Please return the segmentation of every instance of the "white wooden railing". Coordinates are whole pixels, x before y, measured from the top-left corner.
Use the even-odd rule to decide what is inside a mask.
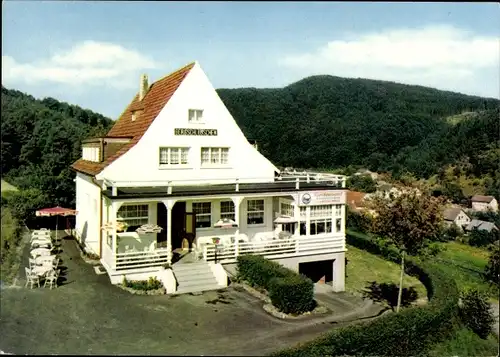
[[[211,244],[203,246],[202,256],[205,261],[215,261],[218,263],[234,263],[238,255],[249,254],[262,255],[269,259],[276,259],[315,254],[325,254],[345,251],[345,236],[318,237],[310,236],[304,237],[284,239],[275,239],[267,241],[255,242],[242,242],[237,245],[233,243],[231,244],[217,245]]]
[[[140,268],[144,268],[157,267],[167,263],[168,249],[156,249],[152,251],[137,252],[133,252],[117,253],[115,256],[115,263],[114,270],[136,269]]]
[[[115,194],[118,187],[139,187],[146,186],[150,187],[167,186],[168,190],[168,194],[172,194],[172,187],[176,186],[197,185],[204,185],[209,184],[213,185],[222,184],[231,184],[235,185],[235,191],[239,191],[239,185],[247,183],[268,183],[283,184],[295,183],[295,189],[299,189],[301,183],[316,183],[345,188],[346,182],[346,176],[327,173],[313,172],[296,172],[284,171],[281,175],[270,180],[270,177],[250,177],[240,178],[202,179],[158,180],[133,181],[129,180],[115,180],[103,179],[104,189],[110,186]]]

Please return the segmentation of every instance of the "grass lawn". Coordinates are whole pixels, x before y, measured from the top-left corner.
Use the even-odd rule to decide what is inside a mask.
[[[496,337],[492,335],[487,339],[483,340],[473,332],[465,327],[463,327],[455,332],[451,338],[435,345],[429,353],[429,357],[456,356],[460,357],[473,356],[479,357],[494,356],[498,356],[498,341]]]
[[[489,253],[487,250],[455,242],[448,242],[441,245],[447,249],[437,255],[438,261],[442,269],[455,279],[457,285],[460,290],[468,288],[475,288],[489,294],[493,301],[498,301],[498,290],[491,287],[484,281],[481,275],[488,261]]]
[[[1,183],[1,192],[14,191],[18,191],[18,189],[14,186],[10,184],[4,180],[2,178]]]
[[[400,269],[399,265],[367,252],[350,245],[348,245],[346,255],[348,262],[346,269],[347,274],[346,281],[346,291],[353,293],[357,293],[364,292],[370,284],[373,280],[379,284],[384,283],[391,283],[399,285]],[[427,298],[427,292],[425,286],[416,278],[405,274],[403,285],[404,288],[414,287],[418,294],[418,299]]]

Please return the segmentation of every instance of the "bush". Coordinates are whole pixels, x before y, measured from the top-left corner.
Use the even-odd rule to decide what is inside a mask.
[[[238,272],[238,276],[246,281],[252,286],[266,289],[268,291],[272,304],[282,312],[298,314],[308,311],[314,308],[314,285],[311,280],[283,266],[278,263],[256,255],[243,255],[237,257]]]
[[[487,266],[485,267],[484,276],[485,280],[489,282],[493,285],[500,287],[500,248],[497,244],[493,249],[488,262]]]
[[[500,232],[497,230],[493,230],[490,232],[483,230],[473,229],[469,234],[468,240],[468,244],[472,246],[480,247],[484,247],[489,245],[500,239]]]
[[[463,235],[463,233],[459,227],[455,224],[453,224],[449,226],[444,228],[443,233],[443,234],[439,236],[438,240],[446,242],[447,241],[451,241],[455,240]]]
[[[159,289],[163,287],[163,284],[158,280],[154,277],[150,277],[147,281],[145,280],[128,280],[124,276],[122,285],[126,287],[131,288],[137,290],[149,291],[150,290],[155,290]]]
[[[298,356],[376,355],[395,356],[412,356],[425,354],[431,344],[445,339],[453,333],[457,326],[457,313],[458,293],[455,281],[451,279],[432,262],[426,262],[425,267],[417,258],[407,257],[405,272],[411,275],[417,276],[427,288],[430,303],[425,306],[406,309],[397,314],[392,314],[373,321],[338,329],[331,332],[318,339],[297,347],[281,351],[273,354],[275,356]],[[390,260],[399,261],[399,256],[393,247],[380,245],[366,236],[352,232],[348,234],[348,243],[386,257]]]
[[[310,311],[314,308],[314,285],[311,279],[301,275],[296,275],[283,278],[273,278],[270,282],[269,296],[273,305],[278,308],[282,312],[288,314],[299,314]]]
[[[237,259],[238,273],[240,277],[248,282],[252,287],[261,287],[269,291],[270,283],[273,278],[282,278],[291,276],[297,274],[276,262],[268,260],[261,256],[255,255],[240,255]]]
[[[488,300],[487,296],[483,293],[475,289],[470,289],[462,292],[461,297],[462,303],[460,309],[460,316],[465,325],[478,335],[485,340],[492,331],[494,320]]]

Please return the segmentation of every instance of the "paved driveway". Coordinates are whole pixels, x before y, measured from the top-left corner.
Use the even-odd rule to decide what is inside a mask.
[[[313,317],[300,321],[280,320],[270,316],[262,310],[262,302],[247,293],[230,288],[222,292],[209,292],[201,295],[159,296],[146,296],[132,295],[111,285],[106,275],[96,275],[92,267],[82,261],[74,241],[66,239],[63,243],[62,265],[67,268],[65,272],[66,281],[57,289],[24,289],[24,279],[17,281],[20,286],[1,290],[0,331],[0,350],[17,354],[92,354],[223,355],[262,355],[315,337],[319,334],[356,318],[374,316],[380,311],[380,307],[356,305],[347,318],[345,304],[335,305],[335,299],[330,300],[330,306],[338,309],[336,316]]]

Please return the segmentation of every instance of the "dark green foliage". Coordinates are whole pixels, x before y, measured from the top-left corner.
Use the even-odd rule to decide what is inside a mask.
[[[494,321],[491,311],[487,296],[475,289],[471,289],[461,293],[461,299],[460,316],[465,325],[478,335],[480,338],[486,339],[491,332]]]
[[[27,221],[35,217],[35,210],[41,208],[48,207],[50,203],[49,196],[43,192],[36,188],[28,188],[28,189],[17,191],[11,191],[5,194],[1,204],[6,205],[12,210],[13,216],[19,220]]]
[[[283,278],[292,276],[297,274],[276,262],[268,260],[261,256],[255,255],[241,255],[237,257],[238,275],[245,280],[251,285],[255,287],[261,287],[269,291],[271,284],[271,280],[274,278]]]
[[[135,281],[131,280],[128,280],[124,277],[122,285],[136,290],[142,290],[144,291],[155,290],[159,289],[163,287],[162,283],[154,277],[150,277],[147,281],[145,280],[139,280]]]
[[[311,279],[300,275],[294,275],[282,278],[273,278],[270,282],[269,296],[273,305],[286,314],[300,314],[312,310],[314,307],[314,285]]]
[[[44,202],[42,206],[25,204],[34,209],[49,206],[59,205],[70,207],[74,207],[75,187],[73,180],[75,176],[69,166],[81,156],[81,141],[87,138],[104,134],[108,131],[113,121],[101,115],[85,109],[49,98],[38,100],[30,96],[15,90],[10,90],[2,86],[1,158],[1,169],[2,175],[8,178],[10,182],[21,190],[30,189],[38,190],[41,195],[36,204]],[[33,199],[34,190],[29,195],[28,201]]]
[[[290,313],[299,314],[310,310],[314,308],[314,294],[313,283],[310,279],[291,270],[283,266],[278,263],[256,255],[242,255],[237,257],[238,277],[245,280],[251,285],[258,288],[263,288],[268,291],[271,300],[274,306],[284,313]]]
[[[438,240],[443,241],[451,241],[455,240],[463,235],[463,231],[455,224],[451,224],[451,225],[447,227],[443,230],[443,234],[441,234],[438,238]]]
[[[346,187],[353,191],[356,191],[368,193],[372,193],[376,191],[377,187],[376,182],[368,175],[353,175],[349,177],[346,183]]]
[[[492,244],[500,239],[500,231],[497,229],[495,229],[490,232],[483,230],[477,229],[473,229],[469,234],[468,238],[468,242],[471,246],[484,247],[488,246],[488,245]]]
[[[343,355],[414,356],[425,355],[431,344],[447,338],[457,327],[457,315],[458,293],[454,280],[450,279],[435,265],[429,262],[423,263],[410,256],[407,260],[406,272],[419,278],[424,284],[428,290],[430,301],[428,305],[421,307],[408,308],[397,314],[392,314],[373,321],[334,330],[315,340],[297,347],[281,351],[273,354],[275,356],[334,356]],[[359,234],[348,234],[351,238],[348,242],[362,249],[367,247],[380,255],[389,253],[389,258],[393,261],[392,248],[382,249],[367,236]],[[400,256],[396,251],[396,261]]]
[[[361,165],[375,171],[391,171],[394,175],[405,171],[416,172],[420,176],[428,176],[438,171],[442,166],[453,162],[464,154],[476,158],[488,144],[498,139],[498,115],[495,111],[499,104],[498,100],[469,96],[422,87],[362,79],[349,79],[330,76],[313,76],[280,89],[219,89],[218,93],[246,136],[259,142],[259,150],[277,165],[312,168],[336,168]],[[490,111],[478,116],[471,115],[456,124],[445,121],[445,117],[471,111],[480,111],[485,109]],[[490,167],[494,160],[488,156],[480,162],[481,167]]]
[[[347,215],[346,220],[347,227],[353,230],[365,232],[370,230],[372,224],[370,216],[367,215],[361,212],[356,212],[352,210],[347,205],[347,212],[346,210]]]
[[[494,247],[490,255],[489,260],[484,272],[484,276],[485,280],[499,287],[500,287],[500,248],[497,243]]]

